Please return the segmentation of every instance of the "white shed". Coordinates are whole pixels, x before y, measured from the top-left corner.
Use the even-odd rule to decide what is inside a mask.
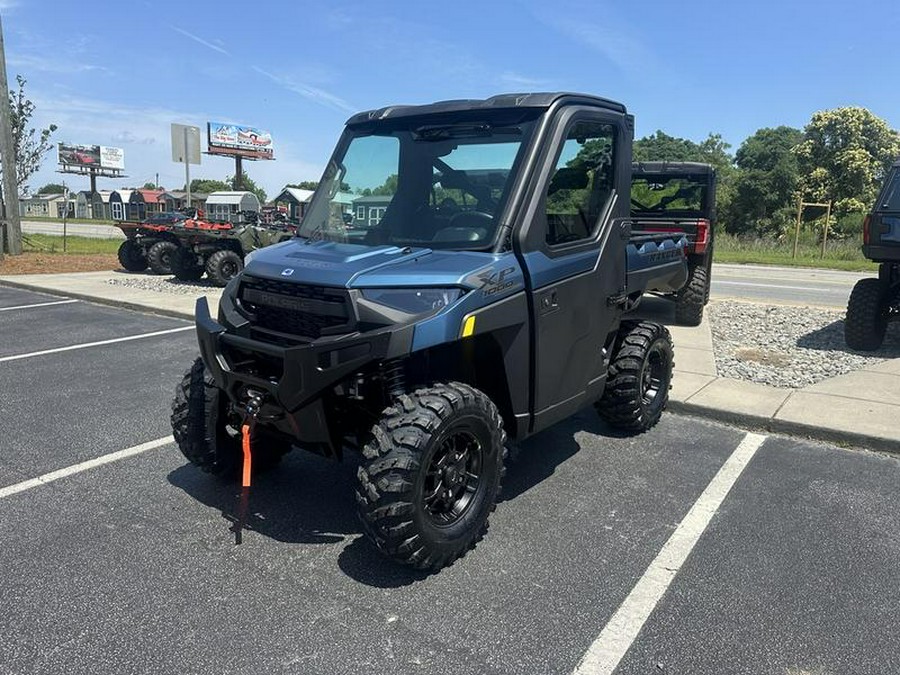
[[[206,219],[216,221],[228,221],[232,215],[240,211],[247,211],[260,212],[260,201],[254,193],[247,191],[217,191],[209,194],[205,203]]]

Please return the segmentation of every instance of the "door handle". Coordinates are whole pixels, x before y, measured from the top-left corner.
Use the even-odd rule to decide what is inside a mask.
[[[541,314],[545,314],[550,313],[558,309],[559,306],[558,301],[558,292],[554,289],[542,295],[540,299],[540,310]]]

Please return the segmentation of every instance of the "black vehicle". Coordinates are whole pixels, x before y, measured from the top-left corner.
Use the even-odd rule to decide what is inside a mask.
[[[674,293],[666,293],[675,303],[675,319],[679,324],[693,326],[701,324],[704,308],[709,300],[713,251],[716,196],[716,170],[708,164],[689,162],[640,162],[633,165],[631,196],[632,229],[635,235],[658,232],[683,233],[688,239],[688,279],[685,285]]]
[[[894,163],[871,213],[865,219],[863,229],[863,253],[869,259],[880,264],[878,278],[863,279],[857,282],[850,296],[844,328],[846,344],[853,349],[864,351],[875,351],[882,345],[889,322],[900,320],[900,161]]]
[[[483,535],[500,490],[509,439],[522,440],[590,405],[612,426],[639,434],[655,425],[667,404],[674,351],[667,328],[649,321],[622,321],[622,314],[647,287],[679,289],[687,277],[684,237],[662,232],[631,240],[629,204],[633,119],[621,104],[597,97],[572,94],[517,94],[416,106],[395,106],[354,115],[348,122],[295,239],[256,251],[222,293],[217,319],[211,318],[205,298],[197,302],[196,322],[201,354],[177,388],[172,417],[173,433],[183,455],[206,472],[232,475],[246,460],[269,465],[295,445],[339,460],[347,448],[363,454],[356,495],[362,526],[380,551],[416,568],[440,569],[472,549]],[[384,210],[350,228],[346,219],[346,193],[388,195]]]
[[[185,220],[186,216],[178,212],[161,212],[152,214],[139,223],[123,221],[115,223],[126,234],[126,240],[119,246],[118,257],[121,264],[126,271],[144,271],[149,267],[155,274],[172,274],[172,259],[179,246],[179,242],[173,231],[176,226]]]

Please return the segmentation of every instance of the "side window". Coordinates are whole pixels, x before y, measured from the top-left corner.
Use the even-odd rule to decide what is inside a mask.
[[[575,123],[569,130],[547,188],[545,213],[547,224],[546,240],[548,245],[566,244],[590,238],[597,228],[599,219],[613,191],[614,183],[616,125],[581,121]]]

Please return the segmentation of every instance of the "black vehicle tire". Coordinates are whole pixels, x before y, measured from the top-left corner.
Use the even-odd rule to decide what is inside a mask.
[[[671,385],[674,362],[674,350],[670,334],[666,327],[652,322],[640,321],[626,321],[621,324],[616,349],[610,365],[606,386],[603,396],[596,406],[599,415],[612,426],[629,432],[642,433],[648,430],[658,422],[667,404]]]
[[[126,239],[120,246],[118,250],[118,259],[121,265],[126,271],[135,272],[144,271],[147,267],[148,262],[142,246],[132,239]]]
[[[436,571],[450,564],[474,547],[487,530],[489,515],[495,508],[505,470],[506,449],[502,418],[493,402],[483,393],[465,383],[438,383],[400,397],[396,403],[384,411],[380,420],[372,429],[372,438],[363,449],[365,460],[358,470],[359,483],[356,492],[360,518],[369,537],[383,553],[401,563],[415,568]]]
[[[858,281],[851,292],[844,327],[845,343],[852,349],[862,351],[875,351],[882,345],[886,331],[888,321],[887,310],[887,286],[878,279],[870,278]]]
[[[189,248],[183,247],[178,247],[171,255],[170,259],[172,274],[178,279],[182,281],[194,282],[200,280],[205,269],[197,262],[196,255]]]
[[[172,256],[178,248],[177,244],[169,241],[159,241],[152,245],[147,254],[148,262],[151,270],[158,275],[168,275],[172,274],[172,267],[171,262]]]
[[[209,279],[219,286],[225,287],[229,281],[240,273],[243,268],[243,261],[240,255],[234,251],[229,249],[217,250],[208,257],[206,264],[206,271]]]
[[[197,358],[178,385],[172,405],[171,424],[175,441],[185,458],[204,472],[232,479],[238,477],[242,466],[243,456],[240,432],[240,419],[235,415],[230,415],[227,395],[215,386],[215,382],[201,358]],[[276,465],[292,447],[290,443],[257,426],[253,432],[251,449],[253,473],[263,471]]]
[[[704,306],[707,300],[708,280],[707,269],[702,266],[690,266],[687,283],[675,294],[675,319],[678,324],[688,326],[698,326],[702,321]]]

